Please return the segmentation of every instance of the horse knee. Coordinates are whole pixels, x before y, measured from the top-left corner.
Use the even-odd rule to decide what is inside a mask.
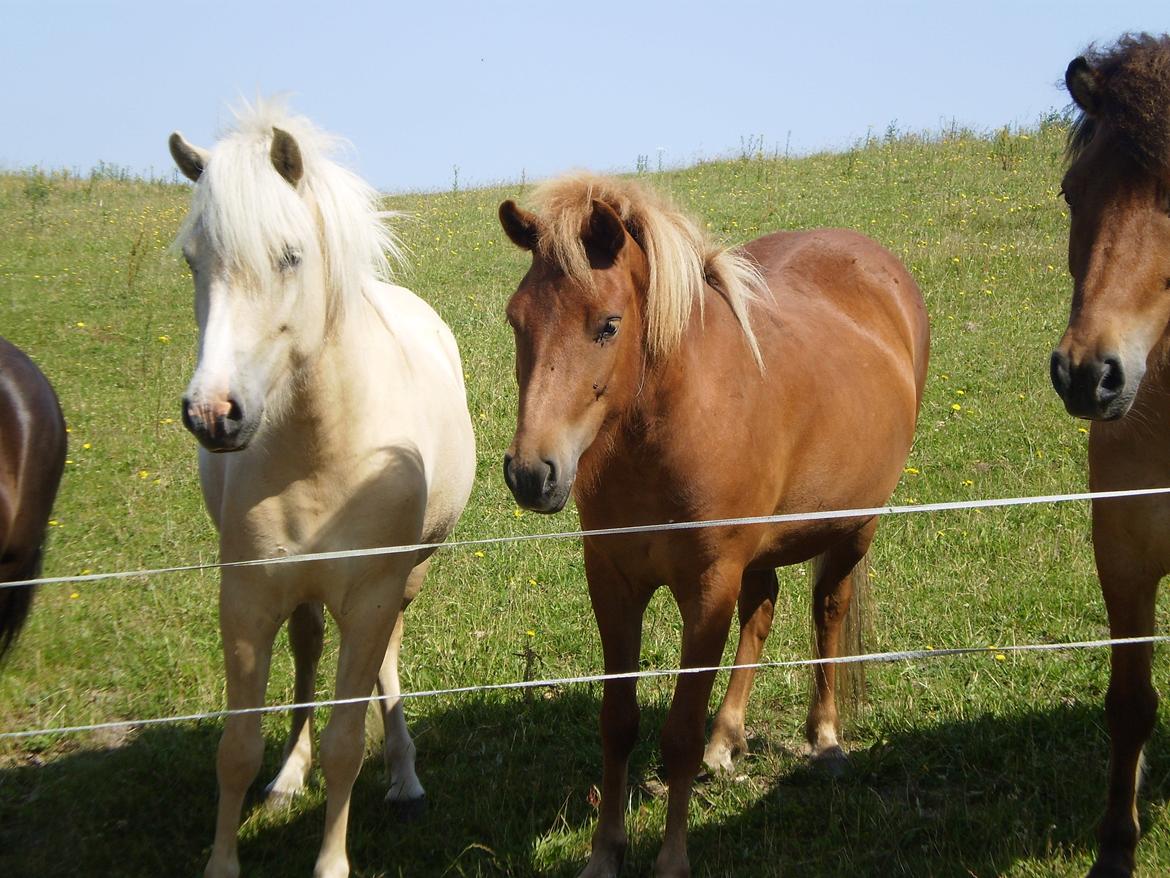
[[[633,749],[639,732],[640,714],[635,695],[626,697],[618,696],[604,697],[600,717],[601,730],[604,747],[614,753],[627,754]]]
[[[356,727],[338,708],[322,733],[319,748],[319,762],[328,784],[331,779],[339,779],[356,776],[362,760],[364,739],[360,720],[364,717],[364,713],[359,716],[359,722]]]
[[[1156,721],[1159,697],[1151,682],[1147,679],[1135,686],[1127,682],[1111,681],[1105,698],[1106,712],[1111,734],[1114,738],[1121,736],[1135,738],[1140,742],[1144,742],[1152,732]]]
[[[252,717],[229,717],[220,741],[217,753],[217,770],[221,783],[236,783],[246,786],[258,773],[263,759],[264,741],[260,729],[259,722]],[[238,721],[241,719],[246,720],[246,724]]]
[[[669,717],[660,734],[660,746],[668,778],[683,775],[693,776],[699,772],[704,746],[703,725],[701,721],[693,723],[671,722]]]

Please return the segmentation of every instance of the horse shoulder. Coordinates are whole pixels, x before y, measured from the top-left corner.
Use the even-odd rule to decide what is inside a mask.
[[[369,299],[380,315],[388,331],[399,339],[404,347],[437,356],[456,383],[461,395],[464,390],[461,360],[457,343],[450,328],[429,303],[409,289],[398,285],[378,283]]]
[[[391,334],[397,338],[414,369],[420,368],[429,374],[428,380],[417,382],[415,403],[424,414],[420,422],[427,425],[427,435],[418,437],[429,449],[425,456],[438,471],[431,473],[432,502],[428,514],[428,528],[445,533],[454,523],[470,495],[475,467],[475,439],[467,404],[463,372],[458,345],[449,327],[425,300],[404,287],[386,284],[379,286],[375,303]]]

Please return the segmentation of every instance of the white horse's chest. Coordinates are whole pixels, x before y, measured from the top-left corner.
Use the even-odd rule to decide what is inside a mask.
[[[231,458],[212,457],[201,467],[208,504],[221,535],[221,554],[225,560],[341,550],[416,541],[421,535],[429,496],[427,465],[415,444],[401,439],[359,454],[351,449],[318,459],[312,466],[305,466],[303,458],[287,456],[267,443]]]

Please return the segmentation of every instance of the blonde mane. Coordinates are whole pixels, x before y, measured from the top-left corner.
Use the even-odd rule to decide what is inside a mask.
[[[190,212],[176,236],[175,247],[181,247],[201,227],[213,247],[230,266],[257,283],[271,274],[289,247],[304,247],[316,239],[324,257],[330,322],[339,318],[347,298],[372,293],[370,281],[391,279],[391,262],[403,264],[402,246],[384,221],[391,215],[380,210],[380,195],[373,187],[331,159],[344,142],[318,129],[305,117],[291,114],[279,98],[240,103],[233,111],[236,124],[214,144],[204,170],[194,188]],[[304,173],[296,190],[275,171],[270,155],[274,127],[282,129],[294,137],[302,157]]]
[[[543,219],[537,246],[542,255],[558,264],[571,279],[590,288],[593,278],[581,234],[592,213],[595,198],[612,208],[647,256],[649,267],[646,325],[647,346],[653,356],[669,356],[680,344],[696,301],[702,317],[704,310],[704,288],[707,283],[719,291],[730,307],[761,370],[764,364],[748,313],[752,303],[770,294],[757,264],[747,256],[733,252],[713,241],[693,219],[679,211],[664,197],[634,181],[577,172],[546,182],[537,188],[532,198]]]

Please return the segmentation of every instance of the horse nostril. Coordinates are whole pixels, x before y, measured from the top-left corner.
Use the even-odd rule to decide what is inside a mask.
[[[1125,384],[1124,368],[1119,358],[1115,356],[1109,356],[1103,359],[1101,376],[1098,383],[1099,396],[1103,398],[1112,398],[1118,395]]]
[[[1067,394],[1071,381],[1068,355],[1059,350],[1052,352],[1050,360],[1050,378],[1054,388],[1062,398]]]
[[[243,411],[238,401],[233,397],[228,397],[229,408],[225,416],[225,420],[234,421],[239,421],[243,420]]]
[[[191,432],[194,428],[190,408],[190,401],[188,397],[184,396],[181,401],[181,420],[185,428]]]
[[[542,461],[548,469],[545,479],[545,489],[551,488],[557,484],[557,478],[558,474],[556,464],[553,460],[542,459]]]

